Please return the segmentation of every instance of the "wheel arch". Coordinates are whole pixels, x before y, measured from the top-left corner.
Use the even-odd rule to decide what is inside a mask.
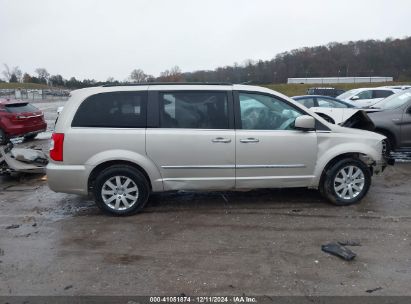
[[[118,166],[120,165],[132,167],[142,173],[145,177],[146,178],[150,188],[151,191],[152,189],[152,183],[150,178],[146,170],[134,162],[122,160],[111,160],[99,164],[90,172],[88,180],[88,188],[89,192],[94,186],[94,183],[97,177],[101,172],[110,167],[114,166]]]
[[[351,158],[360,159],[361,154],[362,155],[366,155],[356,152],[346,152],[348,153],[343,153],[339,155],[336,156],[327,162],[321,173],[321,175],[319,179],[318,180],[319,182],[318,187],[321,188],[322,184],[323,186],[325,176],[329,169],[331,167],[335,164],[341,160],[348,158]]]

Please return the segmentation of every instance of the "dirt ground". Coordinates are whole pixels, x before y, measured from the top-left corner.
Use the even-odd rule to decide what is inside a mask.
[[[327,204],[316,191],[303,189],[283,190],[263,190],[244,192],[175,192],[154,195],[143,213],[131,217],[117,218],[103,215],[88,198],[51,192],[43,176],[0,177],[0,295],[180,295],[288,295],[370,295],[365,291],[381,287],[372,295],[410,295],[411,269],[411,163],[400,163],[374,178],[369,194],[360,204],[348,207],[337,207]],[[350,247],[358,255],[353,261],[347,262],[321,251],[321,245],[331,241],[358,240],[362,246]],[[24,145],[47,145],[47,133],[35,141]],[[51,123],[54,119],[53,105],[45,116]]]

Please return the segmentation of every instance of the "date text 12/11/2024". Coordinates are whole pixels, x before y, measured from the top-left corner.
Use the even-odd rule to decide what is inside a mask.
[[[257,299],[255,297],[241,296],[198,296],[194,297],[186,296],[164,296],[160,297],[150,297],[150,303],[257,303]]]

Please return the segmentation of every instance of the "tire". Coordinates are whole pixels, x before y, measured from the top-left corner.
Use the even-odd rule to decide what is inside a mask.
[[[387,157],[390,157],[390,155],[393,150],[393,140],[388,137],[384,140],[383,141],[383,155]],[[386,136],[385,134],[384,136]]]
[[[24,139],[27,140],[32,140],[38,135],[36,134],[32,134],[24,136]]]
[[[361,201],[361,200],[367,193],[371,184],[371,172],[368,166],[358,159],[352,158],[346,158],[335,163],[328,168],[322,179],[322,185],[320,185],[320,193],[332,204],[340,206],[345,206],[355,204]],[[343,170],[347,176],[348,177],[344,177]]]
[[[128,216],[140,212],[145,206],[148,200],[150,190],[148,182],[144,175],[136,169],[132,167],[124,165],[120,165],[116,166],[112,166],[102,171],[95,180],[94,195],[97,206],[105,213],[116,216]]]
[[[9,141],[9,139],[5,132],[0,128],[0,145],[4,145],[8,143]]]

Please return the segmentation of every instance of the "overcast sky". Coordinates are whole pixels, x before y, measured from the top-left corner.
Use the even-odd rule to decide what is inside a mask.
[[[411,36],[410,16],[411,0],[289,0],[283,1],[265,0],[67,0],[0,0],[0,64],[6,63],[10,66],[18,66],[25,72],[33,73],[37,67],[44,67],[52,74],[60,74],[64,77],[89,78],[104,80],[111,76],[124,81],[133,69],[139,68],[155,76],[177,64],[184,72],[202,69],[213,69],[220,66],[242,63],[247,59],[271,59],[278,53],[300,47],[324,44],[333,41],[343,42],[348,40],[398,38]]]

